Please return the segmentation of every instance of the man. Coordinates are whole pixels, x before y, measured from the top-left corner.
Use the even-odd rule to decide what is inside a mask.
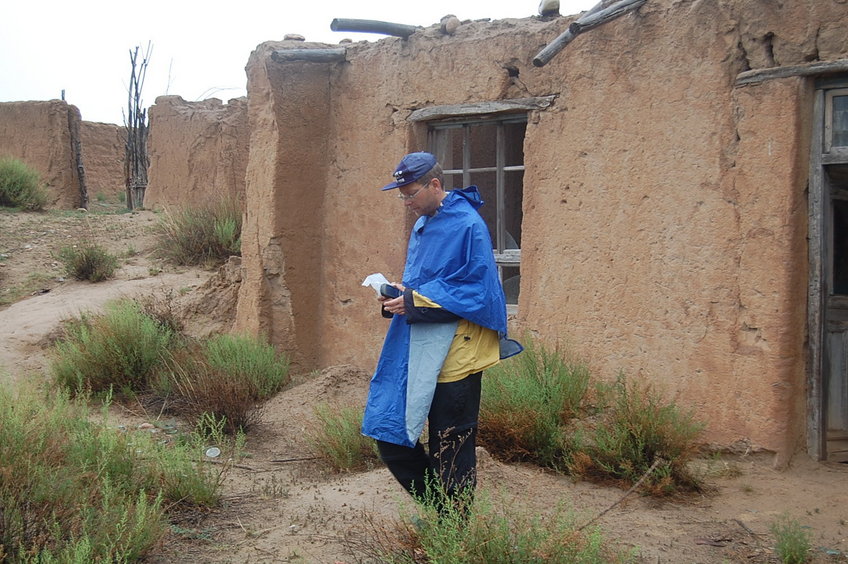
[[[418,152],[405,155],[393,174],[395,180],[381,190],[397,190],[404,205],[419,217],[411,232],[402,283],[393,285],[403,293],[398,298],[380,298],[384,309],[393,316],[371,384],[363,422],[363,434],[376,438],[380,456],[399,483],[419,500],[426,495],[443,511],[442,493],[450,499],[464,492],[470,496],[476,484],[476,437],[480,403],[482,371],[500,362],[500,338],[520,350],[519,344],[505,339],[507,327],[505,299],[494,258],[488,228],[476,210],[483,204],[476,186],[445,192],[442,170],[432,153]],[[428,454],[418,439],[426,419],[429,423]],[[431,485],[438,485],[437,491],[426,492]]]

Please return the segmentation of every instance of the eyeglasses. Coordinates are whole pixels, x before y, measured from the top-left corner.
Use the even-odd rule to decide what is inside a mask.
[[[415,192],[411,194],[407,195],[400,193],[397,194],[397,197],[401,200],[405,202],[413,199],[423,190],[429,187],[432,180],[420,188]]]

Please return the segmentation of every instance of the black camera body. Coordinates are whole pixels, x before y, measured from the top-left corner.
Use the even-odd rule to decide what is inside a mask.
[[[397,288],[389,284],[382,284],[380,288],[380,293],[383,297],[390,298],[396,298],[401,296],[402,292]]]

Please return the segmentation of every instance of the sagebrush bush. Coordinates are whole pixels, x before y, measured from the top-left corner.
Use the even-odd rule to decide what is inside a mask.
[[[42,210],[47,203],[48,195],[37,171],[33,169],[18,159],[3,157],[0,161],[0,206],[21,208],[30,211]]]
[[[261,413],[253,388],[244,381],[231,378],[226,372],[211,366],[197,346],[180,348],[169,353],[155,387],[155,392],[164,398],[167,411],[171,413],[177,413],[196,424],[206,415],[222,421],[227,431],[231,433],[248,429],[260,419]]]
[[[375,441],[361,434],[363,414],[362,409],[332,406],[323,403],[316,406],[314,410],[318,424],[308,433],[308,439],[319,455],[337,472],[350,472],[371,469],[380,463]]]
[[[166,212],[156,227],[157,242],[156,251],[159,256],[168,261],[178,265],[205,265],[210,266],[222,263],[232,256],[241,254],[241,235],[242,221],[241,208],[236,201],[226,200],[214,204],[193,208],[184,209],[174,213]]]
[[[689,470],[689,464],[698,451],[698,442],[703,426],[690,413],[664,401],[651,387],[625,383],[622,378],[612,386],[591,382],[590,373],[584,364],[566,359],[528,338],[525,352],[487,371],[480,411],[480,443],[496,457],[508,461],[527,461],[585,478],[628,486],[636,482],[651,469],[649,476],[642,482],[644,491],[660,496],[701,490],[701,480]]]
[[[528,461],[552,468],[562,466],[564,454],[561,449],[563,429],[566,423],[581,413],[581,406],[587,394],[589,382],[589,368],[578,362],[568,361],[559,354],[549,350],[528,338],[525,342],[525,351],[487,371],[481,404],[479,441],[492,454],[506,461]]]
[[[51,370],[58,385],[74,392],[82,391],[101,392],[112,390],[122,395],[130,394],[148,389],[150,381],[165,355],[174,337],[173,333],[142,312],[140,305],[132,300],[122,300],[108,304],[103,315],[84,315],[79,319],[66,324],[66,336],[58,341],[54,349]]]
[[[255,399],[260,400],[269,398],[289,382],[289,368],[288,359],[283,355],[278,353],[272,345],[251,337],[241,335],[221,334],[210,338],[204,345],[204,354],[210,365],[237,379],[242,380],[252,388]]]
[[[196,421],[207,415],[223,421],[226,430],[231,433],[246,430],[258,421],[262,412],[261,403],[279,390],[288,382],[288,362],[284,355],[279,354],[269,345],[249,337],[226,335],[217,335],[205,344],[187,343],[167,354],[165,363],[154,385],[155,392],[163,397],[169,410],[183,415]]]
[[[111,278],[118,266],[118,259],[98,244],[85,243],[77,246],[63,247],[58,254],[58,258],[63,264],[67,275],[78,280],[87,280],[93,282],[100,282]]]
[[[12,562],[126,562],[139,560],[161,539],[167,528],[163,507],[188,503],[213,503],[217,501],[218,468],[210,469],[196,464],[201,459],[188,448],[164,444],[147,433],[122,432],[108,425],[95,423],[84,398],[74,401],[64,391],[52,397],[21,386],[14,395],[7,387],[0,387],[0,550],[0,560]],[[180,481],[193,480],[191,487],[177,487]]]
[[[607,543],[598,529],[581,530],[572,514],[560,506],[554,505],[543,514],[520,507],[516,502],[504,499],[492,500],[484,489],[476,493],[472,511],[468,512],[464,508],[470,505],[468,499],[437,514],[434,503],[425,503],[417,506],[415,514],[404,516],[404,524],[393,531],[371,522],[366,553],[381,562],[412,564],[422,562],[445,564],[489,564],[493,563],[550,564],[616,564],[636,561],[634,556]]]
[[[611,480],[628,486],[639,480],[652,466],[657,465],[643,483],[643,488],[652,494],[660,496],[683,492],[700,491],[700,481],[690,470],[688,465],[698,452],[698,440],[704,427],[692,414],[664,401],[659,393],[648,385],[630,382],[620,378],[614,387],[613,403],[586,431],[581,444],[574,445],[569,466],[574,475],[604,481]]]

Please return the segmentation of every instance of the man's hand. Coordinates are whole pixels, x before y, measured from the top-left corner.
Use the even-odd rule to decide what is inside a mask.
[[[405,315],[405,306],[403,293],[405,289],[402,285],[398,284],[391,284],[396,287],[401,291],[401,295],[397,298],[386,298],[381,296],[377,299],[381,302],[384,309],[389,312],[396,315]]]

